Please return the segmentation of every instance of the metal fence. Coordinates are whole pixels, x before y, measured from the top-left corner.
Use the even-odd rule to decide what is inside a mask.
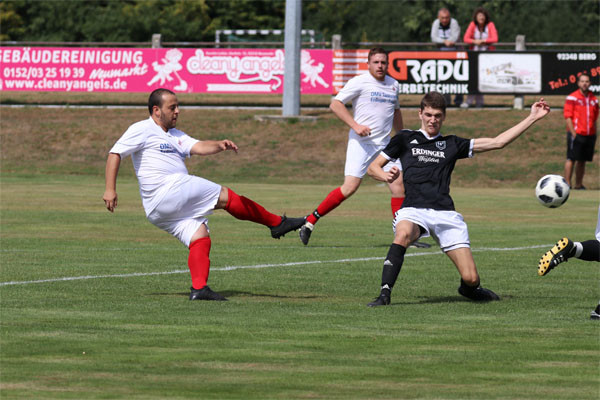
[[[213,47],[228,48],[284,48],[284,41],[260,41],[242,42],[238,41],[232,42],[223,41],[183,42],[163,42],[159,34],[155,34],[151,41],[145,42],[63,42],[41,41],[0,41],[0,46],[27,46],[70,47],[133,47],[146,48],[150,47],[197,48],[209,48]],[[378,47],[383,47],[387,49],[402,49],[407,50],[436,49],[436,45],[430,42],[345,42],[336,39],[334,34],[332,41],[308,41],[302,42],[302,48],[346,48],[350,49]],[[565,49],[599,49],[600,45],[596,42],[524,42],[528,49],[546,49],[550,50]],[[510,49],[515,49],[519,41],[516,38],[514,42],[499,42],[494,44],[497,48]],[[465,43],[457,43],[458,48],[468,49],[469,45]]]

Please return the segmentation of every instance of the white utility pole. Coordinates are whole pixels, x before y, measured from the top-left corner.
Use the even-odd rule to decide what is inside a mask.
[[[285,23],[284,49],[285,53],[284,70],[284,84],[282,116],[296,116],[300,115],[300,62],[301,40],[301,14],[302,0],[286,0]]]

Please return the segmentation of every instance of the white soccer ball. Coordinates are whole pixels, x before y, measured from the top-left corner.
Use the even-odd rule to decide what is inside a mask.
[[[537,183],[535,191],[538,201],[543,205],[550,208],[555,208],[560,206],[566,202],[570,193],[570,188],[566,181],[562,176],[549,174],[542,177]]]

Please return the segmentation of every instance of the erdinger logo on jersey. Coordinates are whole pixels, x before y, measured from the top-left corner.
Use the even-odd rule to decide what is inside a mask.
[[[445,155],[444,151],[437,151],[419,148],[411,148],[413,157],[417,157],[419,162],[434,163],[439,163],[441,159],[445,159]],[[445,141],[444,144],[445,146]]]

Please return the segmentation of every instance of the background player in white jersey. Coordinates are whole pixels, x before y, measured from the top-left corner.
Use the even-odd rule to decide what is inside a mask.
[[[307,245],[317,220],[337,207],[345,200],[354,194],[359,187],[370,163],[385,146],[389,142],[392,129],[397,132],[403,128],[402,116],[398,101],[399,89],[398,82],[387,75],[388,59],[386,51],[381,48],[372,48],[368,55],[368,72],[350,79],[330,104],[330,108],[336,116],[350,127],[346,159],[344,184],[330,192],[313,213],[307,216],[306,222],[299,232],[303,244]],[[392,196],[391,202],[392,214],[401,207],[405,195],[401,177],[389,185]],[[352,101],[353,115],[346,109],[345,103]],[[400,171],[402,167],[399,162],[390,168],[395,171]]]
[[[292,218],[282,217],[271,213],[250,199],[240,196],[230,189],[196,176],[189,175],[184,162],[186,158],[195,155],[209,155],[228,150],[238,151],[238,147],[231,140],[196,140],[175,128],[179,113],[178,99],[174,93],[166,89],[157,89],[149,95],[148,107],[151,117],[131,125],[111,149],[106,163],[106,186],[103,199],[108,210],[112,213],[117,206],[116,182],[121,158],[131,155],[146,215],[151,223],[173,235],[189,248],[188,264],[192,280],[190,300],[226,300],[223,296],[211,290],[207,285],[210,266],[209,256],[211,244],[206,218],[215,209],[224,209],[238,219],[247,220],[270,227],[272,238],[279,238],[288,232],[299,228],[304,222],[304,218]]]
[[[576,258],[585,261],[593,261],[600,262],[600,206],[598,212],[598,217],[595,235],[595,240],[593,239],[581,242],[574,242],[566,237],[561,239],[548,251],[540,259],[538,265],[538,275],[543,276],[550,272],[553,268],[557,267],[560,263],[565,262],[570,258]],[[590,318],[596,320],[600,320],[600,301],[596,308],[591,313]]]
[[[381,290],[379,297],[367,305],[378,306],[390,304],[391,292],[403,264],[406,248],[420,237],[431,235],[456,266],[461,277],[461,284],[458,290],[461,295],[476,301],[499,300],[498,296],[493,292],[480,286],[480,280],[471,251],[467,227],[461,215],[455,211],[454,204],[450,196],[450,177],[457,159],[472,157],[474,153],[484,152],[503,148],[517,138],[534,123],[549,113],[550,108],[542,98],[534,104],[528,117],[513,127],[493,138],[464,139],[453,135],[443,137],[440,132],[446,113],[446,103],[442,94],[431,91],[422,98],[419,114],[421,128],[417,131],[405,130],[395,136],[369,167],[368,172],[375,179],[386,182],[393,182],[399,174],[394,171],[385,172],[383,168],[389,160],[399,158],[402,162],[406,197],[402,209],[396,212],[394,222],[395,236],[383,266]]]

